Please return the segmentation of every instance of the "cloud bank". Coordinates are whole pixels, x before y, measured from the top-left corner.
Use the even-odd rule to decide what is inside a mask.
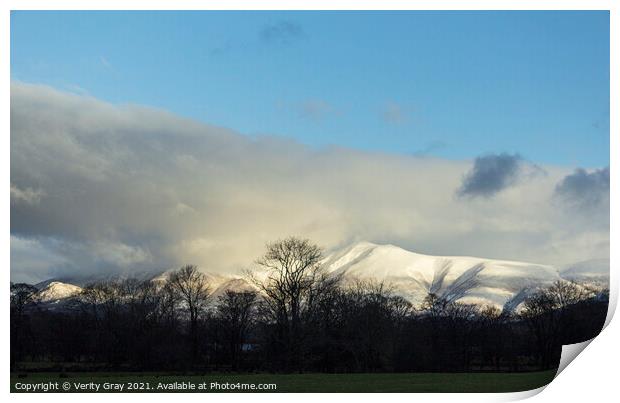
[[[116,106],[89,97],[69,94],[41,86],[13,82],[11,90],[11,278],[15,281],[33,281],[66,274],[76,275],[165,269],[187,263],[198,264],[204,271],[233,272],[242,270],[263,252],[265,243],[289,235],[307,236],[329,250],[359,240],[393,244],[425,254],[469,255],[559,264],[604,257],[609,253],[608,224],[562,209],[551,204],[557,186],[573,169],[545,167],[546,175],[536,175],[525,181],[513,181],[515,157],[503,157],[489,164],[505,174],[496,181],[485,159],[469,162],[363,152],[340,148],[312,149],[286,138],[270,137],[250,138],[228,129],[187,120],[163,111],[134,106]],[[455,191],[463,188],[462,178],[468,171],[465,192],[495,192],[492,198],[454,198]],[[486,176],[491,185],[479,183]]]

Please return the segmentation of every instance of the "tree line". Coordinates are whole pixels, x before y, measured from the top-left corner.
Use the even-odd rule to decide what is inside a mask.
[[[34,369],[174,371],[356,372],[463,371],[529,371],[557,367],[562,345],[583,341],[593,337],[602,329],[607,309],[609,291],[561,280],[528,296],[518,314],[503,312],[496,307],[471,305],[451,301],[429,293],[422,304],[417,307],[394,293],[389,284],[360,281],[346,284],[336,276],[328,276],[321,264],[322,250],[308,240],[291,237],[267,245],[266,253],[256,261],[260,270],[247,273],[247,279],[254,287],[243,290],[228,290],[215,298],[207,277],[195,266],[187,265],[171,273],[165,281],[139,281],[135,279],[90,284],[60,309],[36,303],[36,288],[27,284],[11,284],[11,368],[15,371]]]

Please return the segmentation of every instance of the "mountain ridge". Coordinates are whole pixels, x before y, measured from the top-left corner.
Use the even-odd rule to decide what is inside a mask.
[[[596,266],[592,268],[587,261],[581,262],[558,269],[552,266],[525,262],[491,259],[468,256],[437,256],[415,253],[391,244],[377,244],[365,241],[353,244],[328,254],[320,261],[329,276],[339,276],[346,286],[361,281],[381,282],[392,287],[394,294],[402,296],[417,307],[430,292],[446,300],[481,305],[491,305],[502,309],[515,310],[531,292],[560,280],[574,280],[608,282],[608,263],[605,271],[605,259],[595,260]],[[206,273],[215,299],[227,290],[243,291],[256,288],[240,275],[234,276]],[[164,282],[172,269],[149,273],[139,273],[142,280]],[[119,276],[101,276],[101,280],[122,279],[130,275],[124,274]],[[40,293],[55,281],[49,280],[40,283]],[[62,283],[78,288],[86,284],[73,284],[70,278],[66,278]],[[96,277],[90,276],[91,283]]]

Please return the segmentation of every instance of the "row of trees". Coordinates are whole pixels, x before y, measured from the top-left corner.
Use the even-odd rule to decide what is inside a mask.
[[[552,368],[557,364],[562,344],[573,343],[594,337],[602,327],[607,309],[607,294],[574,283],[559,282],[528,297],[519,315],[510,315],[492,307],[482,307],[451,302],[430,293],[419,308],[397,295],[385,284],[366,282],[343,285],[339,278],[327,275],[320,264],[322,250],[307,240],[290,238],[268,245],[265,255],[256,261],[261,270],[248,274],[248,281],[255,286],[250,290],[227,291],[215,298],[205,275],[195,266],[184,266],[162,282],[130,280],[91,284],[61,309],[45,309],[36,306],[36,289],[24,284],[11,285],[11,354],[13,370],[26,361],[88,369],[259,371],[290,372],[459,371],[481,370],[512,371]]]

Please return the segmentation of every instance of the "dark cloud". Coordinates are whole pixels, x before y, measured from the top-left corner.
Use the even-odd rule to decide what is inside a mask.
[[[609,207],[610,187],[610,171],[608,166],[607,167],[589,172],[581,168],[576,169],[573,173],[564,177],[557,185],[555,189],[555,196],[572,206],[579,208],[590,208]]]
[[[490,197],[507,188],[515,184],[519,177],[521,168],[524,162],[521,156],[514,154],[501,153],[482,156],[476,158],[472,169],[465,175],[461,186],[456,193],[460,196],[478,197],[476,196]]]
[[[290,21],[281,21],[274,24],[267,25],[262,28],[259,34],[259,36],[262,42],[270,44],[288,44],[304,36],[303,28],[298,23]]]

